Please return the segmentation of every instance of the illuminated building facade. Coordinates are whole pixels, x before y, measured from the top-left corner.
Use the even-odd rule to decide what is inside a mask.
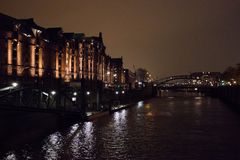
[[[124,69],[124,73],[125,79],[126,89],[133,89],[135,86],[136,78],[136,74],[131,71],[128,69]]]
[[[120,58],[112,58],[111,61],[111,65],[113,69],[113,77],[112,81],[113,79],[112,83],[115,84],[124,84],[125,82],[124,70],[123,65],[123,61],[122,57]]]
[[[0,15],[0,71],[1,77],[12,77],[43,78],[60,79],[67,83],[68,82],[77,81],[83,79],[91,81],[100,81],[109,86],[117,84],[125,84],[125,77],[123,73],[123,65],[122,58],[112,58],[105,53],[106,48],[104,45],[101,32],[98,36],[87,37],[82,33],[64,33],[62,28],[44,28],[39,26],[31,19],[17,19],[1,14]]]

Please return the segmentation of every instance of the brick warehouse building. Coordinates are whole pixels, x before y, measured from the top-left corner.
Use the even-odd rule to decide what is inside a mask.
[[[124,83],[123,70],[123,62],[115,64],[116,60],[107,55],[105,51],[106,47],[104,45],[101,32],[97,37],[87,37],[82,33],[64,33],[61,28],[44,28],[36,24],[33,19],[16,19],[0,13],[0,65],[1,63],[0,71],[2,75],[13,77],[44,78],[62,79],[65,82],[70,82],[82,79],[91,80],[97,80],[101,81],[108,86],[120,85]],[[116,77],[120,77],[122,78],[116,81]]]
[[[35,106],[41,108],[48,108],[54,106],[57,108],[70,108],[73,106],[85,113],[85,109],[99,110],[102,105],[107,103],[113,98],[117,97],[113,95],[119,87],[127,90],[128,78],[125,77],[122,58],[112,58],[106,54],[106,48],[103,42],[102,32],[97,36],[87,36],[83,33],[65,33],[60,27],[52,28],[45,28],[36,24],[32,18],[28,19],[17,19],[0,13],[0,94],[1,96],[0,103],[9,104],[16,106]],[[19,84],[17,88],[13,86],[13,82]],[[13,96],[8,95],[11,91]],[[84,106],[88,106],[83,109],[80,109]],[[14,97],[17,99],[13,100]]]

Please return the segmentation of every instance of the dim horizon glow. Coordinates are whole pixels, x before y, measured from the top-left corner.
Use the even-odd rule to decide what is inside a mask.
[[[57,0],[48,1],[44,0],[38,3],[28,0],[21,1],[15,0],[1,0],[0,12],[7,15],[20,19],[29,18],[33,18],[37,24],[46,28],[51,27],[62,27],[65,32],[69,32],[84,33],[89,36],[96,36],[99,32],[103,32],[103,39],[107,48],[106,53],[112,57],[123,57],[124,67],[128,68],[134,71],[134,68],[145,68],[155,77],[164,77],[173,75],[186,74],[199,71],[217,71],[222,72],[229,66],[233,66],[240,62],[240,43],[239,39],[240,35],[240,1],[236,0],[194,0],[185,0],[181,1],[177,0],[124,0],[120,1],[102,0],[101,1],[95,0],[90,1],[76,0],[69,1]]]

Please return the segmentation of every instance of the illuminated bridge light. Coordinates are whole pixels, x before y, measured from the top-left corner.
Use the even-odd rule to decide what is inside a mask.
[[[54,91],[51,91],[51,94],[54,95],[56,94],[56,91],[52,90]]]
[[[18,85],[18,83],[17,82],[13,82],[12,85],[13,87],[17,87]]]
[[[76,97],[72,97],[72,101],[75,102],[76,101]]]

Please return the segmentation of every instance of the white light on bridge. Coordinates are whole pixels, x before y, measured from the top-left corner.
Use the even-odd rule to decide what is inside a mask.
[[[77,94],[77,92],[74,92],[73,95],[76,96]]]
[[[72,101],[75,102],[76,101],[76,97],[72,97]]]
[[[120,92],[116,91],[115,94],[118,95],[119,93]]]
[[[42,92],[43,95],[48,96],[49,94],[45,92]]]
[[[122,94],[125,94],[125,91],[122,91]]]
[[[90,91],[87,91],[86,94],[89,95],[90,95]]]
[[[57,92],[53,90],[52,92],[51,90],[51,95],[55,95],[56,93]]]
[[[18,83],[17,82],[13,82],[12,85],[13,87],[17,87],[18,85]]]
[[[199,88],[194,88],[195,91],[199,90],[197,89]]]

